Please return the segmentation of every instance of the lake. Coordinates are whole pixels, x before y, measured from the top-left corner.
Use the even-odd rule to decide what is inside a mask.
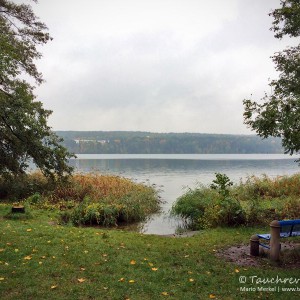
[[[171,206],[178,197],[183,194],[187,187],[194,188],[199,183],[205,184],[210,184],[215,177],[215,173],[225,173],[233,182],[237,183],[241,180],[245,181],[248,176],[254,175],[259,176],[265,174],[271,177],[293,174],[299,172],[298,164],[294,162],[296,158],[288,155],[274,154],[78,154],[76,159],[71,160],[71,163],[78,172],[99,172],[102,174],[111,174],[126,177],[138,182],[154,185],[160,191],[160,195],[163,201],[161,213],[154,215],[146,222],[139,226],[141,232],[149,234],[173,234],[181,223],[180,221],[168,216]]]

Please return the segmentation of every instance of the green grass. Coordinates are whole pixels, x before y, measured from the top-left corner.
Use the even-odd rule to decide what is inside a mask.
[[[120,230],[112,230],[97,228],[86,228],[56,225],[57,211],[32,210],[32,219],[24,220],[2,218],[9,212],[10,206],[0,204],[0,299],[132,299],[211,299],[285,299],[295,299],[299,293],[287,292],[240,292],[240,286],[252,287],[250,283],[239,284],[239,276],[277,277],[299,277],[299,270],[287,270],[279,268],[265,260],[263,268],[241,267],[217,257],[214,253],[231,245],[248,244],[250,236],[255,232],[269,230],[265,228],[219,228],[206,230],[195,236],[187,238],[173,238],[142,234]]]

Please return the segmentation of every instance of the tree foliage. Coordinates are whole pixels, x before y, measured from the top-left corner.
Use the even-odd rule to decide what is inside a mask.
[[[145,132],[123,131],[57,131],[56,133],[64,139],[64,145],[69,151],[80,154],[82,153],[93,154],[180,154],[210,154],[225,153],[229,154],[238,153],[242,154],[253,153],[282,153],[283,150],[280,138],[271,138],[263,140],[259,137],[255,135],[236,135],[214,134],[186,133],[159,133]]]
[[[245,123],[251,128],[256,131],[258,135],[264,138],[269,136],[282,137],[282,144],[286,153],[293,154],[299,152],[300,148],[300,44],[293,47],[289,47],[281,52],[275,53],[272,59],[275,64],[275,68],[279,73],[278,79],[272,80],[269,85],[271,86],[273,92],[264,96],[261,104],[248,99],[244,101],[244,117]],[[299,0],[286,0],[281,2],[281,7],[272,11],[269,15],[274,18],[273,25],[271,29],[275,33],[275,37],[280,39],[286,36],[299,38],[300,32],[300,4]]]
[[[43,108],[42,102],[36,100],[34,93],[34,85],[29,82],[33,79],[36,84],[41,84],[43,80],[42,74],[38,72],[35,61],[41,57],[38,47],[48,42],[51,38],[44,23],[40,22],[30,5],[18,4],[5,0],[0,0],[0,174],[8,175],[24,173],[31,159],[44,173],[49,176],[69,174],[72,169],[68,166],[67,161],[72,155],[60,144],[62,140],[55,134],[47,124],[47,119],[52,112]]]

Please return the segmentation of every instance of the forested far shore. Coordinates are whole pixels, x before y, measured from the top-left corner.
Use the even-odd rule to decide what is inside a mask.
[[[254,135],[240,135],[218,134],[186,133],[158,133],[146,132],[124,131],[57,131],[56,134],[64,139],[63,145],[71,152],[79,154],[173,154],[243,154],[260,153],[264,154],[271,153],[284,153],[280,138],[273,138],[263,139]]]

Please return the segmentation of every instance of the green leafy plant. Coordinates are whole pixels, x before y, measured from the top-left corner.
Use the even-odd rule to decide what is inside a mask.
[[[229,192],[229,188],[234,184],[226,174],[216,173],[215,172],[216,178],[210,186],[211,189],[217,190],[220,195],[224,197],[225,197],[229,196],[230,190]]]

